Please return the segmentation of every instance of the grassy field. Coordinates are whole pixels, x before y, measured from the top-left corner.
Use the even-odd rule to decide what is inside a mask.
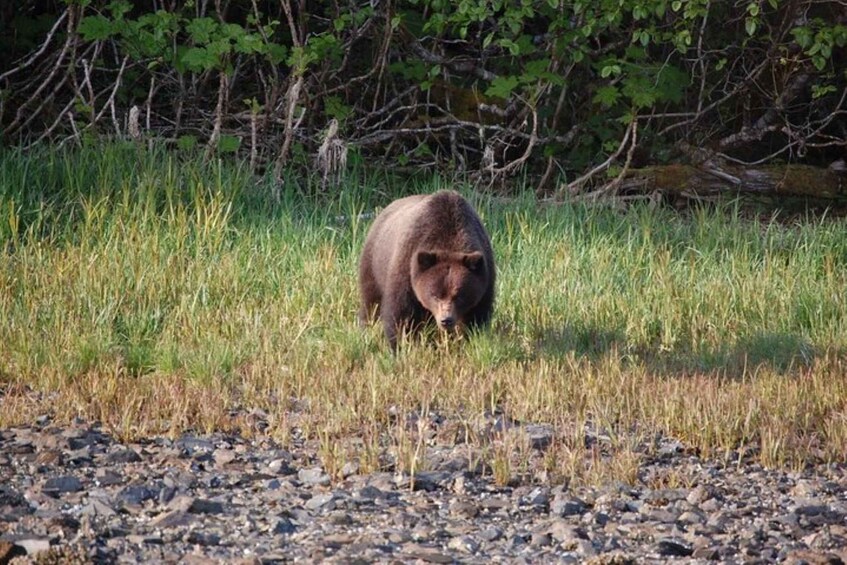
[[[280,190],[236,167],[117,145],[69,152],[0,152],[0,428],[26,422],[47,412],[60,421],[78,417],[99,421],[124,438],[220,429],[253,433],[249,410],[267,411],[271,435],[285,443],[296,432],[319,441],[324,465],[331,470],[354,458],[366,469],[380,466],[389,452],[399,469],[420,469],[423,443],[394,417],[396,413],[437,411],[467,423],[462,437],[496,475],[507,481],[532,456],[526,446],[474,436],[472,421],[495,410],[519,421],[551,423],[560,431],[541,462],[550,477],[585,481],[634,480],[646,446],[657,433],[673,435],[705,455],[730,457],[744,450],[766,465],[798,467],[811,462],[844,461],[847,450],[847,228],[843,220],[748,221],[732,207],[680,213],[637,206],[627,212],[471,196],[491,234],[498,264],[498,294],[492,330],[459,343],[412,343],[392,357],[379,328],[357,327],[356,261],[370,220],[358,219],[401,193],[445,188],[446,182],[434,178],[413,186],[371,176],[325,194],[303,179],[290,179]],[[586,422],[611,438],[601,454],[586,448],[583,430]]]

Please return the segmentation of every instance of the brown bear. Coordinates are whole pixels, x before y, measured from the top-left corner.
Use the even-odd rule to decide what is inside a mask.
[[[476,212],[462,196],[453,191],[441,191],[434,194],[409,196],[392,202],[376,218],[367,236],[359,266],[359,284],[361,299],[360,321],[365,324],[375,314],[379,316],[392,349],[396,349],[398,336],[417,329],[433,319],[440,328],[449,332],[487,325],[492,315],[495,283],[495,267],[490,240]]]

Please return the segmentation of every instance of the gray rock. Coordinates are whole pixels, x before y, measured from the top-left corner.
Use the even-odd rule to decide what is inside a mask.
[[[297,529],[290,519],[286,517],[281,517],[276,520],[271,532],[275,535],[288,535],[294,533]]]
[[[587,507],[583,501],[579,499],[557,494],[550,504],[550,514],[554,516],[565,517],[579,515],[583,514],[587,509]]]
[[[149,526],[155,528],[160,528],[165,529],[185,526],[192,523],[195,519],[194,517],[183,510],[170,510],[159,514],[149,522]]]
[[[408,532],[404,531],[393,531],[389,533],[388,538],[389,542],[396,544],[403,544],[408,542],[412,540],[412,536]]]
[[[465,501],[456,500],[450,503],[449,510],[451,515],[460,516],[467,518],[475,518],[479,513],[479,509],[476,504]]]
[[[366,485],[354,493],[354,497],[371,500],[374,499],[386,498],[386,493],[380,489],[376,487],[370,485]]]
[[[686,497],[686,501],[693,505],[699,505],[708,500],[714,498],[714,496],[711,490],[702,485],[698,485],[690,491]]]
[[[194,499],[187,509],[188,513],[199,514],[220,514],[224,512],[224,507],[222,503],[218,501],[205,499]]]
[[[563,520],[556,520],[551,523],[547,529],[548,533],[558,542],[565,543],[577,540],[583,540],[588,538],[585,532],[582,528],[575,526]]]
[[[439,563],[443,564],[450,563],[454,561],[452,557],[433,547],[429,547],[411,543],[405,545],[401,548],[400,557],[408,559],[417,559],[429,563]]]
[[[512,508],[513,504],[510,500],[502,498],[496,497],[484,497],[479,502],[480,507],[492,511],[496,511],[496,510]]]
[[[214,444],[210,440],[189,435],[184,435],[175,441],[174,444],[178,449],[186,451],[190,455],[194,455],[200,453],[206,453],[214,450]]]
[[[108,453],[105,460],[110,463],[120,463],[122,464],[140,462],[141,458],[136,451],[126,448]]]
[[[543,507],[547,507],[550,503],[550,492],[548,488],[538,487],[530,492],[524,499],[525,503],[532,506]]]
[[[319,467],[304,469],[299,470],[297,476],[299,481],[305,485],[316,486],[328,486],[331,481],[330,477]]]
[[[11,507],[16,507],[29,506],[24,496],[11,487],[6,485],[0,485],[0,507],[10,506]]]
[[[316,494],[305,503],[305,507],[310,510],[325,509],[332,509],[336,505],[332,504],[336,497],[331,493],[323,493],[321,494]]]
[[[129,485],[120,490],[115,498],[119,501],[128,504],[138,505],[148,500],[156,499],[158,495],[159,489],[151,487],[147,485]]]
[[[546,547],[552,544],[552,539],[549,533],[536,532],[532,534],[530,541],[530,546],[535,548],[542,547]]]
[[[712,561],[720,559],[720,554],[719,550],[715,547],[707,547],[705,546],[694,549],[691,555],[694,559],[705,560],[712,560]]]
[[[231,449],[217,449],[212,453],[212,457],[215,463],[218,468],[222,468],[236,460],[237,454]]]
[[[160,504],[168,504],[175,496],[177,492],[176,487],[172,486],[165,486],[160,490],[157,498]]]
[[[464,553],[473,554],[479,550],[479,544],[469,536],[458,536],[451,539],[448,543],[448,548],[457,551]]]
[[[82,482],[77,477],[71,476],[61,476],[48,479],[42,486],[41,491],[50,496],[59,496],[63,494],[81,491],[83,487]]]
[[[157,535],[152,535],[133,534],[126,536],[127,541],[133,544],[138,545],[163,545],[164,541],[162,537]]]
[[[293,473],[293,470],[290,466],[288,460],[281,458],[272,460],[268,465],[267,468],[270,473],[288,475]]]
[[[27,555],[33,555],[50,550],[51,544],[49,539],[35,538],[23,538],[15,540],[14,545],[23,548]]]
[[[109,469],[101,469],[103,468],[95,470],[95,483],[100,486],[107,487],[122,484],[124,480],[123,476]]]
[[[82,508],[81,514],[87,516],[93,516],[108,517],[113,516],[117,513],[111,506],[99,500],[91,500],[87,505]]]
[[[692,547],[683,541],[671,538],[663,538],[658,541],[656,545],[656,551],[659,555],[666,556],[670,556],[687,557],[692,555],[693,551]]]
[[[827,505],[821,504],[805,504],[797,506],[792,511],[801,516],[811,517],[826,513],[829,510]]]
[[[170,509],[195,514],[218,514],[223,513],[224,507],[222,503],[218,501],[206,499],[202,499],[189,496],[180,496],[174,498],[168,505]]]
[[[689,525],[696,524],[701,524],[705,523],[707,518],[703,513],[696,511],[686,511],[681,514],[677,519],[680,523]]]
[[[197,544],[203,546],[218,546],[221,542],[221,536],[213,532],[201,531],[196,531],[196,530],[188,533],[185,539],[188,543]]]

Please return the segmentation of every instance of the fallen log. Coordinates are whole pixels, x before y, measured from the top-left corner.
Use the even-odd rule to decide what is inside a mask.
[[[795,164],[752,166],[726,165],[716,166],[709,162],[699,165],[675,164],[646,167],[627,171],[620,185],[620,192],[649,192],[658,191],[696,196],[711,196],[726,193],[829,199],[847,199],[847,173],[840,166],[825,168]]]

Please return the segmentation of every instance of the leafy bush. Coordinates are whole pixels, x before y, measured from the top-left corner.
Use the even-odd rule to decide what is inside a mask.
[[[206,143],[208,155],[219,150],[249,152],[253,165],[306,166],[323,142],[341,143],[355,162],[380,160],[406,166],[436,164],[475,173],[478,180],[492,182],[525,170],[540,176],[539,185],[548,189],[559,176],[568,179],[600,162],[609,175],[630,164],[642,165],[678,159],[686,147],[706,148],[721,158],[756,163],[778,160],[826,164],[842,155],[847,136],[840,119],[847,108],[847,28],[841,3],[833,0],[711,2],[707,0],[459,0],[360,1],[344,5],[318,0],[304,10],[290,0],[232,1],[219,8],[189,0],[174,1],[174,11],[152,11],[147,4],[125,0],[70,0],[52,9],[54,28],[46,31],[44,11],[33,17],[3,16],[3,23],[25,31],[18,40],[3,39],[19,57],[2,76],[2,128],[7,142],[27,144],[39,138],[78,142],[102,135],[154,135],[174,140],[193,139]]]

